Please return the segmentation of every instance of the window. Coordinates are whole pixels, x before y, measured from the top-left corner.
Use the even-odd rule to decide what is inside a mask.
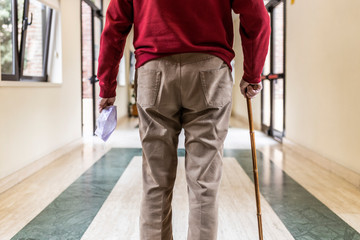
[[[285,69],[285,36],[286,13],[285,15],[286,7],[286,0],[271,0],[267,1],[265,0],[266,7],[270,15],[271,25],[271,33],[269,51],[265,63],[262,76],[263,84],[261,114],[262,130],[275,139],[281,142],[283,137],[285,136],[285,86],[286,82]]]
[[[93,4],[94,2],[95,7],[99,9],[102,9],[102,0],[90,0]]]
[[[15,61],[14,57],[14,51],[12,51],[14,42],[13,33],[14,28],[12,16],[11,11],[12,13],[12,5],[11,1],[7,0],[0,0],[0,35],[1,43],[0,41],[1,63],[1,69],[2,73],[9,74],[14,74],[14,65]]]
[[[49,51],[50,42],[52,34],[51,29],[53,25],[52,22],[55,17],[55,11],[51,8],[43,3],[43,0],[0,0],[0,33],[1,67],[2,80],[9,81],[48,81],[48,73]]]

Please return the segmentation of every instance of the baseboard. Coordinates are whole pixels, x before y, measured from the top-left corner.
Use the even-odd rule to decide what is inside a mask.
[[[247,117],[244,117],[235,113],[232,113],[231,117],[243,123],[247,126],[249,125],[249,122]],[[254,122],[253,121],[254,126],[254,130],[261,131],[261,126],[258,125],[260,124],[258,124]]]
[[[125,122],[129,121],[130,117],[126,115],[122,116],[117,119],[117,125],[120,125],[124,123]]]
[[[247,123],[248,119],[240,115],[233,113],[232,113],[231,117],[235,118],[235,119],[244,123]]]
[[[38,171],[52,162],[62,156],[82,146],[83,142],[82,138],[74,141],[60,148],[41,158],[37,160],[15,172],[1,179],[0,180],[0,194],[4,192],[19,183]]]
[[[320,155],[317,153],[298,144],[293,142],[287,138],[283,138],[283,147],[286,147],[307,158],[326,170],[342,178],[353,185],[360,189],[360,174],[337,163]]]

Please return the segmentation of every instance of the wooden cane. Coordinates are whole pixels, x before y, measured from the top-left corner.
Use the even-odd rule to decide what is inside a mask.
[[[253,170],[255,189],[256,200],[257,212],[258,228],[259,236],[259,240],[263,240],[262,222],[261,213],[260,197],[259,184],[258,174],[257,161],[254,130],[252,112],[251,99],[246,97],[247,101],[248,116],[249,122],[250,136],[251,144],[252,156],[253,166]]]

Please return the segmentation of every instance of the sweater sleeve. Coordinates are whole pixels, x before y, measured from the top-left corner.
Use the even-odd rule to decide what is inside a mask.
[[[260,77],[268,50],[271,29],[270,28],[270,21],[268,13],[264,5],[263,0],[232,0],[232,8],[236,14],[240,14],[240,33],[244,58],[244,72],[243,79],[249,83],[258,83],[261,81]]]
[[[99,80],[100,90],[99,96],[103,98],[116,97],[116,89],[117,83],[116,78],[118,73],[120,60],[122,56],[127,36],[131,29],[133,22],[133,7],[132,0],[111,0],[106,13],[106,20],[100,41],[100,51],[98,61],[98,67],[97,76]]]

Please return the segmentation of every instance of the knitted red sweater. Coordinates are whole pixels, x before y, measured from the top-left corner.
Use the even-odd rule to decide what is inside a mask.
[[[268,49],[270,29],[268,13],[262,0],[111,0],[107,10],[105,27],[101,36],[99,62],[97,77],[100,81],[100,97],[107,98],[116,96],[116,77],[118,73],[119,63],[122,56],[126,38],[134,23],[134,42],[136,62],[136,68],[152,59],[176,53],[193,52],[201,52],[213,54],[221,58],[230,66],[230,62],[235,56],[233,49],[233,26],[231,10],[240,14],[240,29],[244,58],[244,80],[250,83],[260,83],[260,76]]]

